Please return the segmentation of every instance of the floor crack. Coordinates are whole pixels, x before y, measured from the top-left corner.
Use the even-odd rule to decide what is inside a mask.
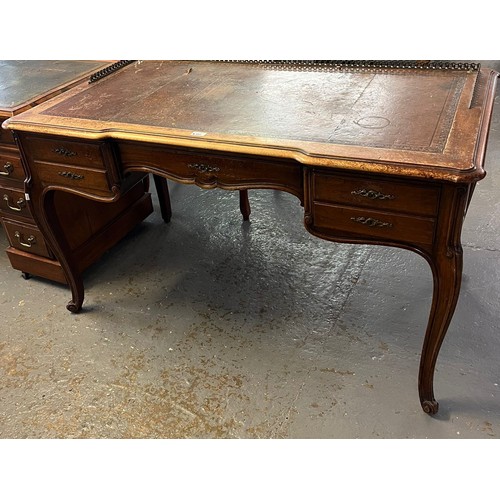
[[[462,246],[466,248],[469,248],[475,250],[483,250],[491,252],[499,252],[500,250],[500,249],[494,248],[487,248],[470,244],[463,244]]]

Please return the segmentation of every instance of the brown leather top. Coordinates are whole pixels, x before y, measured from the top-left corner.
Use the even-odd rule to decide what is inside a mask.
[[[112,137],[278,156],[292,157],[308,164],[335,165],[347,161],[428,166],[451,169],[455,172],[469,172],[480,167],[493,103],[496,73],[490,70],[469,71],[463,70],[356,68],[296,68],[292,66],[198,61],[145,61],[132,64],[94,83],[83,85],[44,105],[10,120],[8,126],[14,129],[39,131],[81,137]]]

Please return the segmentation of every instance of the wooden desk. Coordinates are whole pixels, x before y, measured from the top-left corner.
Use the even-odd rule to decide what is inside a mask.
[[[54,194],[61,191],[111,203],[119,201],[127,178],[133,172],[149,172],[165,178],[206,188],[241,189],[264,188],[283,190],[295,195],[304,207],[305,229],[321,238],[338,242],[391,245],[415,251],[429,262],[434,278],[433,300],[422,352],[418,386],[422,407],[426,413],[437,413],[438,407],[433,391],[433,377],[436,360],[459,296],[462,268],[461,228],[476,182],[485,176],[483,165],[498,73],[472,64],[417,64],[403,61],[386,68],[383,63],[332,63],[147,61],[130,64],[90,85],[85,84],[35,109],[9,119],[4,126],[15,131],[29,171],[26,189],[42,230],[62,265],[73,294],[67,309],[76,313],[83,306],[84,288],[79,266],[54,211]]]
[[[65,274],[35,221],[39,218],[32,212],[37,209],[26,202],[24,187],[25,172],[21,160],[20,153],[11,132],[0,128],[0,218],[10,243],[6,251],[12,266],[22,272],[24,277],[35,275],[66,284]],[[119,204],[104,206],[100,203],[59,191],[55,198],[56,211],[70,243],[71,250],[76,254],[81,271],[93,263],[132,228],[152,212],[152,204],[148,190],[147,177],[136,175],[135,183]],[[109,67],[110,62],[76,61],[0,61],[0,123],[7,119],[48,100],[89,79],[95,73]]]

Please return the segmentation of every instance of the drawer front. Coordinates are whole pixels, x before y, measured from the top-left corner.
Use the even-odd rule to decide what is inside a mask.
[[[31,218],[31,214],[26,201],[24,191],[19,189],[13,189],[0,186],[0,214],[8,216],[19,216]]]
[[[36,226],[34,226],[5,219],[4,218],[3,223],[11,246],[19,250],[29,253],[49,258],[54,258],[49,250],[41,233]]]
[[[25,175],[21,162],[20,158],[18,154],[11,154],[3,150],[0,150],[0,185],[3,180],[9,180],[24,181]]]
[[[176,180],[183,182],[192,182],[203,187],[209,188],[218,186],[223,187],[265,187],[282,189],[292,193],[302,199],[303,195],[303,185],[301,164],[290,161],[274,161],[263,158],[247,156],[239,156],[235,158],[213,152],[209,152],[201,154],[191,150],[185,151],[148,145],[143,145],[119,143],[120,163],[124,169],[135,167],[157,167]]]
[[[386,210],[426,216],[433,216],[437,214],[440,191],[439,187],[427,186],[417,183],[408,184],[397,182],[367,178],[314,172],[312,196],[313,200],[322,202],[355,206],[367,207],[377,210]]]
[[[64,140],[50,139],[44,139],[32,137],[27,137],[25,143],[34,161],[56,163],[71,166],[75,166],[86,167],[94,169],[105,170],[103,156],[100,145],[95,143],[80,142]]]
[[[34,166],[35,174],[38,180],[48,185],[53,185],[64,186],[78,190],[94,193],[100,195],[109,194],[111,185],[105,172],[101,170],[96,170],[65,165],[44,163],[35,161]]]
[[[380,211],[372,211],[361,208],[349,208],[344,206],[327,204],[315,201],[312,206],[313,226],[319,229],[330,230],[348,237],[349,235],[366,237],[369,239],[413,243],[427,245],[432,244],[435,224],[433,219],[411,216]]]
[[[2,128],[2,126],[3,120],[0,120],[0,144],[12,145],[16,144],[12,133],[10,130],[6,130]]]

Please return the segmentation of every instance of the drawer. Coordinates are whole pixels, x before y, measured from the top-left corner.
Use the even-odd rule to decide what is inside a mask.
[[[326,229],[345,236],[360,236],[375,240],[394,241],[428,245],[433,243],[435,223],[433,219],[422,217],[379,211],[368,210],[363,208],[352,208],[339,205],[332,205],[314,201],[312,207],[313,227],[320,229]]]
[[[35,161],[33,162],[34,170],[33,177],[36,177],[39,181],[48,185],[55,185],[68,187],[77,190],[94,193],[98,195],[109,194],[111,185],[105,171],[58,164],[46,163]]]
[[[94,169],[105,170],[103,155],[100,144],[96,143],[40,138],[28,136],[22,146],[27,148],[33,160],[38,161],[63,164],[64,165],[86,167]]]
[[[119,144],[120,163],[124,169],[136,167],[156,167],[175,180],[182,182],[192,182],[202,187],[265,187],[282,189],[303,198],[302,166],[294,161],[281,160],[275,161],[264,158],[239,155],[235,157],[214,152],[208,152],[201,154],[196,151],[146,145],[123,143]]]
[[[24,190],[7,188],[0,185],[0,212],[4,215],[21,216],[31,218],[31,214],[26,201]]]
[[[5,151],[0,149],[0,183],[4,180],[9,180],[24,181],[25,175],[21,162],[19,155],[14,153],[11,154]]]
[[[41,233],[37,227],[33,225],[20,223],[12,220],[3,219],[3,223],[11,246],[19,250],[33,254],[49,258],[54,258],[49,250]]]
[[[11,145],[15,145],[15,141],[12,133],[11,130],[6,130],[2,128],[2,126],[3,120],[0,120],[1,121],[0,126],[0,145],[2,144]]]
[[[354,206],[367,207],[375,209],[386,210],[426,216],[432,216],[437,214],[439,200],[440,188],[421,184],[417,182],[409,184],[396,181],[381,180],[359,176],[348,176],[316,172],[313,172],[312,183],[312,199],[316,201]]]

